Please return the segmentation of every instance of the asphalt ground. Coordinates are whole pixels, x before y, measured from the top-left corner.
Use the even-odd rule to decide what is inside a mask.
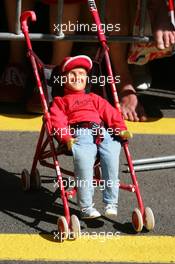
[[[11,131],[9,130],[0,132],[0,203],[0,234],[14,235],[23,234],[27,235],[34,234],[39,235],[42,240],[48,240],[57,230],[56,224],[58,216],[63,215],[63,208],[60,200],[59,195],[54,186],[55,173],[51,170],[38,166],[41,175],[42,185],[41,191],[25,193],[21,190],[20,181],[21,172],[23,168],[30,169],[32,164],[32,160],[38,139],[39,133],[30,131],[30,119],[29,121],[29,131]],[[91,222],[85,221],[81,221],[81,226],[82,232],[96,233],[107,232],[112,232],[116,234],[121,238],[126,237],[126,239],[131,236],[135,242],[135,238],[150,237],[150,244],[154,237],[174,237],[175,233],[174,223],[175,211],[174,203],[175,177],[175,169],[164,169],[137,173],[140,189],[145,206],[151,207],[154,213],[156,223],[154,231],[148,232],[144,229],[139,235],[133,230],[131,222],[131,217],[133,209],[138,206],[135,194],[124,191],[120,191],[118,215],[116,219],[110,220],[103,216],[97,220]],[[135,134],[129,145],[133,160],[134,159],[162,156],[174,155],[175,143],[175,130],[173,135],[166,134],[166,127],[163,127],[164,134]],[[174,99],[174,91],[167,91],[151,89],[141,95],[148,107],[148,111],[155,113],[152,109],[158,109],[157,114],[152,116],[158,120],[163,116],[166,118],[173,118],[175,114]],[[126,168],[126,162],[123,152],[121,156],[120,173],[121,182],[130,183],[131,179],[129,174],[125,172]],[[96,206],[103,215],[102,192],[100,189],[96,189],[94,199]],[[59,161],[64,168],[73,170],[72,161],[72,157],[60,157]],[[79,216],[79,211],[76,205],[76,199],[71,199],[70,204],[71,213]],[[7,111],[3,105],[2,116],[7,113],[13,116],[13,107]],[[17,263],[8,256],[8,260],[0,263]],[[62,259],[60,263],[70,263],[65,254],[65,259]],[[128,261],[118,260],[114,262],[131,262],[131,260],[128,256]],[[146,262],[143,258],[134,262],[140,263]],[[175,261],[167,259],[167,263]],[[163,262],[160,258],[158,264]],[[1,244],[4,241],[2,235]],[[44,262],[48,262],[46,258]],[[154,260],[149,262],[157,262]]]
[[[1,148],[0,152],[1,156],[1,164],[0,175],[1,183],[0,187],[1,213],[0,219],[1,233],[36,233],[40,232],[45,233],[52,233],[56,228],[57,216],[63,214],[63,208],[60,201],[57,197],[58,193],[54,195],[56,189],[54,186],[55,172],[49,169],[38,166],[41,174],[42,184],[42,188],[39,192],[25,193],[21,190],[20,181],[20,175],[23,168],[30,170],[32,163],[32,159],[39,134],[27,132],[1,132]],[[151,207],[154,211],[156,222],[155,231],[148,233],[143,230],[142,235],[156,234],[163,235],[175,235],[174,223],[172,220],[175,215],[174,200],[174,190],[175,186],[174,177],[174,169],[164,169],[155,171],[143,172],[138,172],[138,179],[142,195],[145,205]],[[91,232],[94,230],[99,232],[109,230],[113,232],[118,231],[124,234],[135,234],[131,225],[131,216],[132,210],[138,206],[134,194],[124,191],[120,191],[119,211],[116,223],[105,218],[97,220],[92,223],[81,223],[84,230]],[[138,159],[148,157],[164,156],[171,155],[174,151],[175,144],[174,141],[174,136],[167,136],[135,135],[130,145],[130,149],[134,159]],[[130,174],[123,172],[126,168],[124,154],[121,158],[120,175],[120,181],[130,183]],[[60,157],[60,165],[67,169],[73,170],[72,163],[72,157]],[[101,201],[102,192],[99,187],[95,194],[95,203],[98,209],[103,212],[103,205]],[[73,199],[70,204],[73,213],[80,215]]]

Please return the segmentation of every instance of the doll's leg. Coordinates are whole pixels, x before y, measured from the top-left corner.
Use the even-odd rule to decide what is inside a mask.
[[[102,170],[102,177],[105,183],[104,185],[103,196],[103,202],[106,204],[112,204],[117,205],[118,203],[119,183],[119,178],[118,174],[119,170],[119,157],[121,148],[121,144],[118,141],[114,140],[105,130],[104,135],[105,135],[103,141],[100,143],[99,148],[100,158],[100,162]]]
[[[73,146],[72,150],[73,154],[74,170],[76,179],[77,191],[77,195],[78,203],[80,207],[82,214],[83,218],[94,218],[100,216],[100,215],[93,206],[93,196],[94,192],[93,183],[93,169],[96,158],[97,152],[97,148],[93,141],[93,136],[87,131],[91,131],[87,129],[80,129],[78,130],[77,131],[77,141]]]

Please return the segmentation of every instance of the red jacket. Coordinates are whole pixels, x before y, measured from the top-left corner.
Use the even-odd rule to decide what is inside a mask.
[[[51,119],[52,124],[55,131],[57,131],[56,135],[58,139],[66,142],[72,137],[67,129],[69,125],[81,122],[88,121],[94,122],[100,124],[102,120],[109,127],[114,129],[116,128],[122,130],[127,130],[123,120],[121,116],[118,112],[108,101],[97,95],[93,93],[86,94],[84,90],[83,91],[75,92],[67,89],[67,93],[62,97],[55,97],[50,109]],[[59,129],[64,129],[64,133],[58,133]]]

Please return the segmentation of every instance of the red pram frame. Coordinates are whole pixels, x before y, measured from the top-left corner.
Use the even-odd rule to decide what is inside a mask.
[[[36,14],[32,11],[26,11],[22,13],[20,20],[21,24],[21,28],[26,40],[28,51],[28,55],[30,59],[33,69],[40,95],[42,107],[44,113],[43,118],[43,123],[34,158],[30,175],[27,170],[23,170],[22,175],[22,184],[24,190],[29,190],[31,185],[36,188],[40,188],[40,180],[39,173],[37,169],[37,165],[38,161],[44,166],[55,169],[59,186],[61,190],[61,197],[63,204],[65,217],[63,216],[58,219],[58,226],[59,232],[64,233],[64,240],[68,235],[70,229],[76,232],[75,238],[77,237],[80,231],[80,227],[78,219],[75,215],[71,216],[68,204],[68,198],[76,195],[76,188],[74,188],[69,192],[65,190],[63,185],[61,171],[69,175],[73,176],[72,172],[60,168],[57,157],[58,153],[54,145],[52,131],[52,127],[48,105],[44,94],[43,87],[38,69],[43,67],[41,66],[33,52],[31,42],[29,37],[28,20],[36,21]],[[132,192],[136,194],[139,208],[135,208],[132,214],[132,223],[134,228],[137,232],[141,231],[144,224],[147,230],[152,230],[155,224],[153,212],[149,207],[144,207],[137,180],[128,146],[128,141],[124,141],[123,144],[124,151],[131,175],[132,183],[128,185],[120,183],[120,188]],[[107,69],[107,74],[113,78],[113,82],[110,83],[111,89],[113,95],[115,106],[119,113],[121,114],[120,106],[115,83],[112,71],[110,59],[108,51],[107,40],[102,28],[100,27],[101,23],[96,4],[94,0],[87,0],[88,5],[94,21],[98,27],[98,38],[104,53]],[[46,161],[48,157],[53,157],[53,164]],[[49,143],[51,151],[45,151]],[[98,170],[98,164],[95,164],[95,168]],[[46,139],[44,140],[45,133],[47,133]],[[96,181],[100,181],[99,177],[97,177]]]

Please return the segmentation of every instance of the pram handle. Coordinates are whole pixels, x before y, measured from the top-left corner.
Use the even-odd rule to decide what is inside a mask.
[[[25,11],[21,14],[20,21],[21,25],[21,29],[23,33],[26,32],[28,32],[28,20],[31,19],[31,21],[36,21],[36,15],[34,11]]]

